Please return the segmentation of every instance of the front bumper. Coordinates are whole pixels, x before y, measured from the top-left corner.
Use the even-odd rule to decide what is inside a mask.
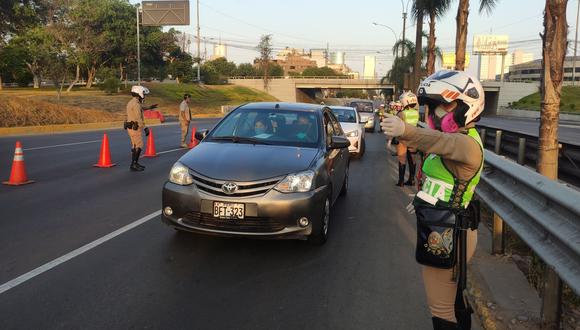
[[[324,203],[327,193],[327,187],[323,186],[313,191],[304,193],[291,193],[285,194],[272,189],[260,196],[244,197],[217,196],[198,189],[195,185],[181,186],[168,182],[163,186],[162,201],[163,208],[168,206],[172,208],[173,214],[169,216],[162,212],[162,222],[182,230],[211,235],[234,237],[275,238],[301,239],[307,237],[320,228],[320,222],[322,218]],[[241,220],[226,220],[213,217],[213,201],[245,203],[245,218]],[[310,222],[308,226],[302,228],[297,221],[303,217],[309,218]]]
[[[374,128],[375,124],[375,122],[373,118],[370,118],[366,123],[364,126],[365,129],[370,129]]]

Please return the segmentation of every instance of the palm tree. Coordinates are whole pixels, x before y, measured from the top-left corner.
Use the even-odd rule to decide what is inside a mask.
[[[451,4],[451,0],[417,0],[414,2],[421,2],[420,6],[424,8],[424,14],[429,17],[429,32],[427,52],[427,63],[426,65],[427,75],[433,74],[435,70],[435,62],[437,54],[435,53],[436,48],[435,43],[436,45],[435,28],[436,20],[440,18],[445,15]]]
[[[415,51],[415,55],[413,69],[413,77],[411,85],[411,90],[416,90],[418,86],[421,76],[422,72],[421,68],[421,64],[423,56],[422,51],[423,25],[423,21],[426,11],[425,13],[424,1],[420,0],[414,0],[412,8],[412,16],[416,22],[416,32]]]
[[[459,3],[456,19],[456,62],[455,69],[461,71],[465,70],[465,59],[467,36],[469,9],[469,0],[460,0]],[[498,0],[479,0],[480,5],[479,10],[480,13],[485,12],[489,14],[494,8]]]
[[[399,53],[401,49],[404,49],[404,53],[408,56],[408,54],[414,52],[415,48],[415,44],[411,41],[407,39],[400,39],[398,40],[397,40],[393,47],[393,55],[396,55],[395,56]]]

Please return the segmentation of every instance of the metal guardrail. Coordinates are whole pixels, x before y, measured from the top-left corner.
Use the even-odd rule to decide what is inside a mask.
[[[565,185],[549,179],[540,174],[486,150],[485,155],[485,169],[475,193],[515,231],[517,235],[561,277],[576,293],[580,294],[580,192],[570,188]]]
[[[538,141],[538,137],[533,135],[520,132],[505,131],[491,126],[482,125],[478,125],[485,147],[495,151],[496,154],[504,155],[516,161],[520,164],[530,166],[535,168],[537,160]],[[562,142],[559,154],[559,178],[575,186],[580,186],[580,145]]]

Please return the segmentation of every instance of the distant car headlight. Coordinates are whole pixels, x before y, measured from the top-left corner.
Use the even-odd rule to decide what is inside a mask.
[[[354,131],[349,132],[345,135],[348,137],[357,137],[358,135],[358,131],[356,130]]]
[[[314,177],[315,173],[310,170],[302,172],[289,175],[276,185],[275,190],[283,193],[302,192],[307,192],[311,190]]]
[[[192,177],[189,173],[189,169],[185,166],[182,164],[178,162],[176,162],[171,169],[169,176],[169,181],[175,184],[182,185],[189,185],[193,183],[193,179]]]

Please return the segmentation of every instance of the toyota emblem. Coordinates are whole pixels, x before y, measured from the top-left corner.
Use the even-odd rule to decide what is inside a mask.
[[[227,182],[223,184],[222,187],[223,192],[229,195],[233,194],[237,191],[238,187],[236,183],[231,182]]]

